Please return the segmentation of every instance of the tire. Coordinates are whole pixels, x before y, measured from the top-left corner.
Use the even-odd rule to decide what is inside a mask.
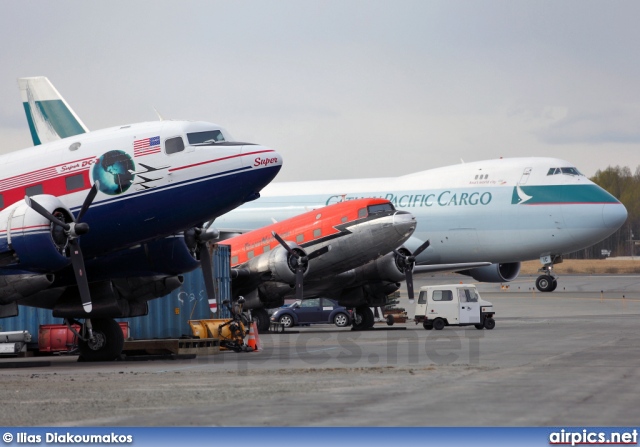
[[[350,321],[348,315],[342,312],[338,313],[334,316],[333,323],[338,327],[346,327],[349,325]]]
[[[395,324],[395,319],[393,315],[387,315],[386,320],[388,326],[393,326],[394,322]]]
[[[445,322],[443,319],[439,318],[438,318],[434,320],[433,324],[433,328],[437,330],[442,330],[445,326]]]
[[[433,330],[433,324],[426,321],[422,323],[425,330]]]
[[[495,320],[492,318],[486,318],[484,322],[484,328],[488,330],[490,330],[494,329],[495,325]]]
[[[555,277],[552,282],[551,288],[547,291],[551,292],[555,291],[555,290],[557,287],[557,280]]]
[[[124,338],[122,330],[117,322],[112,319],[91,319],[92,329],[95,338],[94,342],[79,340],[78,345],[82,361],[112,361],[119,357],[122,352],[124,343]]]
[[[294,326],[294,321],[292,316],[288,314],[283,315],[279,317],[279,322],[286,328],[290,328]]]
[[[268,312],[262,308],[252,310],[252,316],[256,322],[257,327],[259,333],[265,333],[269,331],[270,322]]]
[[[555,289],[554,283],[558,283],[549,275],[540,275],[536,280],[536,287],[539,291],[544,292],[550,292]]]
[[[362,306],[355,309],[356,311],[356,316],[353,323],[352,330],[363,330],[371,328],[375,323],[373,313],[370,308],[365,306]]]
[[[475,324],[474,327],[479,330],[485,329],[484,328],[484,324]]]

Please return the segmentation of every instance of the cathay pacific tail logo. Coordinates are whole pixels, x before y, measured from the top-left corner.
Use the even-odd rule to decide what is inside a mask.
[[[512,196],[512,204],[520,204],[529,201],[533,197],[528,195],[521,189],[520,185],[518,185],[514,188]]]

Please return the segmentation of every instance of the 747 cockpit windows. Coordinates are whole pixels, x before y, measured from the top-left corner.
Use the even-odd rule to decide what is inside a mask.
[[[559,168],[550,168],[547,174],[547,176],[552,175],[565,174],[569,175],[582,176],[583,174],[579,172],[576,168],[572,167],[563,167]]]

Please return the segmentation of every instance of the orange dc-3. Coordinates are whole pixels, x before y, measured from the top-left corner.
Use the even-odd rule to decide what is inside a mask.
[[[369,307],[384,304],[388,295],[399,288],[399,282],[405,279],[413,267],[408,250],[399,247],[411,236],[416,227],[415,219],[411,213],[396,210],[388,200],[375,198],[346,201],[313,210],[283,221],[221,241],[231,247],[232,287],[233,297],[245,297],[245,310],[250,308],[260,330],[268,329],[269,323],[267,309],[281,306],[286,298],[311,298],[320,296],[334,299],[341,305],[355,310],[353,325],[357,330],[373,326],[373,315]],[[383,293],[372,293],[382,289]]]

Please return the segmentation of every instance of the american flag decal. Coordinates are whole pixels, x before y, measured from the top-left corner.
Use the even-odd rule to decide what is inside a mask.
[[[161,152],[160,139],[159,135],[151,138],[146,138],[134,141],[134,157],[139,157],[153,154]]]

